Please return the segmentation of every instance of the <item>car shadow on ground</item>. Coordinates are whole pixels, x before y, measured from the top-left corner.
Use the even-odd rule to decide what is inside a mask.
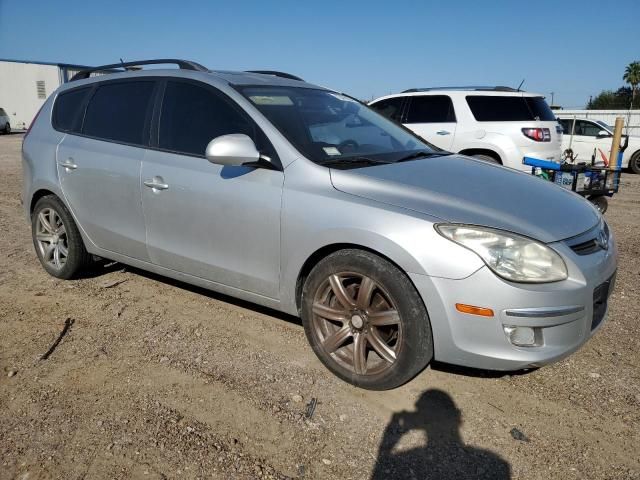
[[[414,411],[403,411],[395,413],[385,429],[372,475],[370,480],[394,479],[398,480],[457,479],[485,479],[502,480],[511,478],[511,468],[509,463],[494,452],[466,445],[462,441],[459,431],[462,419],[461,413],[450,395],[439,389],[429,389],[420,396],[416,403]],[[402,448],[402,439],[408,434],[421,434],[427,438],[423,445],[406,449]]]
[[[247,301],[233,297],[174,279],[137,268],[113,262],[115,267],[109,265],[105,266],[104,274],[110,271],[126,269],[126,271],[149,279],[169,285],[215,300],[227,303],[232,305],[276,318],[296,325],[303,326],[300,318],[266,307]]]

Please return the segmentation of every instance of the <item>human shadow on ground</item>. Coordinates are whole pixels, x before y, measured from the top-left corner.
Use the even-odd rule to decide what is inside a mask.
[[[375,467],[371,480],[405,480],[443,479],[485,479],[502,480],[511,478],[511,469],[509,463],[498,455],[490,451],[465,445],[460,437],[461,414],[453,400],[446,392],[436,389],[430,389],[423,393],[416,403],[416,411],[402,411],[394,414],[386,428],[380,445]],[[403,437],[411,432],[422,430],[426,435],[426,444],[403,451],[400,444]]]

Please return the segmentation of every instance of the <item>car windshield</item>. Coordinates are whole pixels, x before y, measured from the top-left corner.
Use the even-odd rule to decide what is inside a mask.
[[[240,88],[241,93],[256,106],[293,145],[309,159],[319,164],[338,164],[356,167],[387,163],[432,156],[446,153],[421,139],[399,125],[389,120],[357,101],[344,95],[329,91],[311,88],[270,86]]]
[[[613,132],[614,128],[611,126],[602,121],[596,121],[597,125],[598,124],[607,130],[608,130],[611,132]]]

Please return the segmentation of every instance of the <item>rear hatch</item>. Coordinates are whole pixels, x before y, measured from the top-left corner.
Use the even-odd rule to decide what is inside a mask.
[[[562,140],[562,129],[558,123],[553,112],[546,102],[543,96],[529,93],[520,92],[516,93],[475,92],[466,96],[466,100],[474,117],[482,126],[485,131],[509,136],[514,142],[522,155],[553,161],[561,162]],[[524,165],[522,170],[529,170]]]

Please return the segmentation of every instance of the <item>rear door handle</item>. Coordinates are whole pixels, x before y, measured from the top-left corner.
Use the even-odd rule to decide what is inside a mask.
[[[442,130],[435,132],[439,135],[448,135],[451,133],[448,131]]]
[[[156,177],[152,179],[144,181],[144,185],[155,190],[165,190],[169,188],[168,184],[162,182],[162,179]]]
[[[78,164],[75,164],[73,157],[69,157],[68,159],[58,164],[66,169],[73,170],[78,168]]]

